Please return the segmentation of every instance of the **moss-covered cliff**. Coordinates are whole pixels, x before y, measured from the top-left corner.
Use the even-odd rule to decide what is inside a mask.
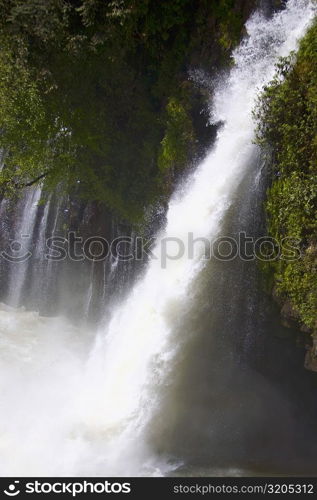
[[[287,260],[279,259],[266,265],[273,280],[274,294],[281,304],[284,317],[299,324],[303,330],[317,335],[317,21],[309,30],[300,45],[298,53],[280,62],[277,76],[265,90],[259,101],[255,114],[259,121],[258,132],[258,140],[268,155],[272,173],[271,185],[267,194],[266,210],[269,234],[280,241],[286,237],[294,240],[300,249],[300,254],[295,258]]]

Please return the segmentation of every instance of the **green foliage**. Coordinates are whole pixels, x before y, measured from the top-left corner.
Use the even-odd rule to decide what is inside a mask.
[[[297,311],[301,322],[305,325],[312,329],[316,328],[317,292],[317,282],[316,278],[317,272],[317,254],[316,247],[311,246],[302,256],[300,260],[286,263],[282,266],[278,267],[275,274],[277,285],[276,289],[280,296],[286,296],[290,299],[295,311]]]
[[[186,162],[189,156],[189,148],[193,146],[194,135],[191,121],[183,105],[177,99],[171,98],[168,103],[167,108],[167,121],[165,135],[161,142],[161,149],[158,161],[159,167],[162,172],[169,171],[176,169],[182,168]]]
[[[243,25],[243,18],[242,13],[236,10],[235,9],[234,0],[220,0],[217,5],[217,16],[219,20],[221,36],[220,37],[220,44],[225,50],[229,50],[238,42],[241,35],[241,29]]]
[[[275,79],[265,88],[254,114],[258,121],[257,138],[258,142],[272,159],[272,184],[268,191],[266,207],[268,220],[268,228],[271,235],[280,241],[284,236],[301,240],[302,258],[291,262],[281,260],[271,264],[277,291],[282,297],[289,298],[299,315],[301,322],[311,328],[317,328],[316,320],[317,304],[317,154],[317,23],[315,23],[301,42],[297,57],[294,53],[289,57],[280,61]]]
[[[5,42],[1,41],[2,49],[0,53],[0,122],[1,126],[0,147],[5,153],[5,168],[1,171],[0,180],[4,193],[8,195],[18,186],[22,186],[37,177],[53,169],[57,171],[61,164],[62,156],[69,166],[73,158],[73,152],[70,146],[69,135],[58,118],[51,122],[47,115],[47,110],[38,90],[36,83],[28,68],[24,66],[18,58],[14,57],[11,51],[5,47]]]
[[[295,170],[284,176],[277,178],[273,183],[269,191],[266,206],[269,217],[269,225],[271,233],[276,237],[278,236],[283,237],[290,236],[296,239],[300,239],[306,244],[311,238],[317,228],[316,211],[317,187],[317,179],[316,174],[312,172],[306,175],[299,171]]]
[[[0,86],[0,147],[6,151],[5,164],[0,177],[0,188],[6,195],[46,174],[45,183],[48,191],[62,183],[65,190],[88,199],[101,201],[120,216],[134,223],[142,220],[145,208],[159,198],[167,195],[177,173],[184,169],[197,150],[198,144],[194,139],[196,125],[193,110],[193,84],[189,83],[187,71],[193,60],[201,62],[207,53],[212,65],[237,42],[241,32],[244,15],[236,0],[223,0],[219,2],[180,0],[110,0],[0,0],[0,72],[2,76]]]

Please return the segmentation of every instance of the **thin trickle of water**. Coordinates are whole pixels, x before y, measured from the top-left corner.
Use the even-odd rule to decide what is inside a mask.
[[[88,317],[90,309],[93,296],[94,278],[95,264],[94,260],[91,265],[91,269],[87,291],[87,296],[85,302],[85,317]]]
[[[31,295],[47,294],[48,289],[48,283],[47,268],[48,262],[45,256],[47,252],[46,243],[46,234],[48,222],[48,218],[51,207],[52,200],[52,196],[46,201],[39,223],[39,231],[35,238],[36,242],[32,258],[30,286],[29,284],[28,290]],[[33,297],[35,304],[36,302],[36,297]]]
[[[42,188],[39,187],[33,190],[28,190],[20,201],[20,203],[23,207],[22,216],[17,228],[15,234],[18,239],[17,244],[22,246],[20,256],[22,259],[25,255],[25,259],[20,262],[12,262],[11,267],[12,271],[10,274],[10,278],[7,301],[9,305],[16,307],[20,305],[23,288],[25,281],[29,263],[29,258],[31,254],[33,235],[35,225],[38,203],[41,197]]]
[[[257,12],[246,25],[248,36],[234,54],[235,66],[216,91],[214,96],[213,119],[225,123],[219,133],[214,148],[185,184],[179,188],[169,203],[166,227],[159,236],[155,252],[159,259],[150,261],[142,278],[132,288],[128,296],[114,309],[111,319],[103,324],[91,346],[91,335],[84,339],[67,324],[60,321],[42,319],[32,313],[16,312],[4,308],[0,312],[0,329],[5,332],[3,343],[4,361],[0,368],[0,380],[11,379],[11,390],[0,387],[5,410],[0,415],[1,430],[0,467],[5,475],[105,475],[165,474],[172,466],[159,460],[148,446],[145,437],[147,424],[153,420],[160,403],[158,394],[167,383],[175,355],[186,340],[175,336],[180,319],[186,310],[193,282],[205,265],[203,258],[204,245],[196,245],[193,259],[187,259],[189,232],[196,238],[216,238],[221,232],[223,221],[240,184],[247,175],[255,175],[252,167],[256,149],[252,143],[254,127],[251,112],[260,89],[272,78],[277,57],[286,55],[296,48],[298,38],[303,35],[315,13],[314,3],[306,0],[289,0],[286,9],[268,20]],[[164,262],[163,241],[167,238],[178,238],[184,242],[185,256]],[[29,341],[26,346],[21,324],[27,325]],[[46,405],[42,405],[43,394],[46,398]],[[90,353],[87,361],[86,352]]]

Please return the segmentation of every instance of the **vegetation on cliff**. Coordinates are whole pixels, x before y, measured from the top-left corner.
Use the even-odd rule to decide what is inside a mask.
[[[214,2],[203,0],[111,0],[0,0],[0,147],[6,152],[5,165],[0,178],[1,194],[12,195],[20,187],[45,177],[46,188],[51,189],[62,182],[65,189],[91,200],[101,201],[122,217],[133,222],[140,220],[146,206],[167,195],[177,174],[199,152],[201,132],[209,124],[202,112],[206,97],[188,78],[188,68],[198,66],[207,70],[228,60],[231,49],[240,38],[243,24],[255,2],[251,0],[221,0]]]
[[[268,264],[275,287],[275,291],[282,301],[289,301],[293,310],[293,314],[303,326],[312,330],[317,329],[317,21],[310,29],[302,41],[297,55],[293,54],[288,58],[280,60],[277,76],[264,90],[257,107],[255,114],[258,121],[257,139],[269,156],[272,169],[272,181],[267,196],[266,208],[269,234],[279,241],[286,237],[300,242],[301,258],[292,260],[277,260]]]

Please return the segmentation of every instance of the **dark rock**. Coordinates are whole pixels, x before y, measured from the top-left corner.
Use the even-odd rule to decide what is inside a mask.
[[[312,344],[311,346],[307,346],[307,353],[306,353],[304,365],[305,369],[315,372],[317,372],[317,335],[315,334],[312,338]]]

